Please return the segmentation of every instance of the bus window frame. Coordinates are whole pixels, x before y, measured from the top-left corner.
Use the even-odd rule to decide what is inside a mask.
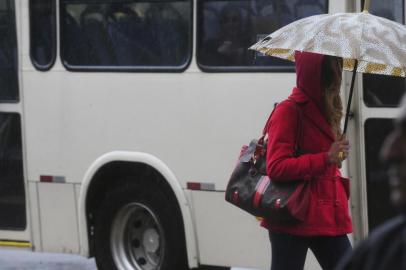
[[[13,132],[13,136],[16,136],[18,140],[20,148],[19,154],[21,154],[21,162],[17,165],[20,165],[21,179],[13,179],[22,181],[18,184],[21,184],[22,190],[18,190],[22,194],[24,209],[24,214],[20,217],[23,217],[23,221],[22,226],[14,227],[9,225],[7,226],[0,226],[0,230],[11,230],[17,232],[25,231],[28,227],[28,220],[27,215],[29,212],[27,205],[27,201],[28,199],[26,194],[27,190],[26,180],[24,174],[24,168],[25,164],[24,157],[23,131],[22,120],[22,113],[14,111],[7,112],[9,111],[0,111],[0,115],[0,119],[5,115],[12,118],[11,122],[12,122],[10,126],[6,126],[10,130],[13,123],[18,126],[18,136]],[[16,184],[17,180],[12,183]],[[4,136],[1,133],[0,136]]]
[[[389,193],[383,195],[388,195],[386,203],[379,200],[380,204],[387,203],[386,212],[387,216],[382,220],[382,212],[377,213],[371,210],[377,210],[373,203],[377,201],[371,202],[368,198],[373,192],[374,185],[382,185],[383,182],[374,180],[375,182],[372,180],[373,176],[372,172],[371,167],[374,167],[374,163],[378,162],[382,166],[381,170],[387,177],[388,171],[387,164],[380,160],[379,154],[386,139],[394,129],[394,124],[395,118],[387,118],[380,116],[376,117],[372,117],[366,119],[363,126],[364,130],[365,154],[365,184],[367,196],[366,206],[367,208],[367,222],[369,230],[375,229],[381,225],[386,221],[396,216],[397,210],[395,206],[391,203],[390,196],[390,188],[388,184],[387,186]],[[370,143],[375,141],[371,138],[376,138],[376,134],[366,131],[374,131],[374,127],[378,127],[377,122],[383,123],[380,121],[389,121],[379,127],[384,126],[384,130],[388,127],[385,125],[390,125],[391,127],[387,134],[382,138],[380,147],[376,147],[376,145],[373,145],[378,151],[378,156],[368,155],[370,148],[366,147],[372,144]]]
[[[16,89],[13,89],[17,92],[14,99],[6,99],[0,98],[0,104],[16,104],[20,103],[21,99],[21,95],[20,84],[21,86],[20,78],[20,74],[19,70],[20,66],[19,43],[18,36],[16,8],[16,4],[17,3],[13,2],[14,8],[13,6],[14,12],[12,16],[8,15],[10,20],[13,19],[14,29],[14,36],[13,36],[15,43],[16,56],[15,60],[15,64],[13,67],[14,72],[16,77]],[[9,0],[7,5],[9,5],[12,0]]]
[[[398,22],[398,23],[405,24],[405,1],[402,1],[403,7],[401,10],[402,12],[402,22]],[[365,0],[361,0],[360,3],[361,6],[360,9],[363,10],[363,8]],[[368,9],[371,10],[371,9],[372,8]],[[395,22],[397,22],[396,20]]]
[[[207,73],[236,73],[240,72],[249,73],[256,73],[265,72],[276,73],[280,72],[287,73],[295,73],[295,65],[291,66],[210,66],[202,64],[198,61],[199,59],[199,43],[201,35],[202,29],[202,13],[198,11],[201,10],[204,3],[202,2],[211,1],[217,1],[215,0],[199,0],[197,5],[196,18],[196,63],[200,70]],[[327,14],[329,11],[329,5],[331,0],[325,0],[326,2],[325,13]],[[270,55],[265,57],[271,57]],[[230,0],[227,1],[231,2]],[[296,21],[297,19],[293,20]]]
[[[364,105],[368,108],[374,109],[385,108],[398,108],[400,104],[385,104],[381,106],[376,104],[371,104],[366,98],[364,86],[365,77],[364,74],[361,74],[362,86],[362,101]],[[405,23],[405,10],[406,4],[405,6],[405,1],[401,1],[403,5],[402,9],[402,22],[397,22],[406,26]],[[365,0],[361,0],[360,3],[360,10],[362,10],[364,5]],[[405,82],[405,91],[401,96],[401,97],[406,94],[406,78],[404,78]],[[382,75],[385,76],[387,75]]]
[[[194,15],[193,17],[194,4],[194,0],[173,0],[168,2],[189,2],[190,6],[190,11],[189,18],[190,22],[189,29],[189,40],[187,56],[188,57],[184,64],[177,66],[102,66],[70,65],[64,60],[62,51],[63,51],[62,33],[63,25],[61,22],[64,15],[64,10],[63,8],[67,1],[61,0],[59,4],[59,33],[60,49],[59,56],[62,64],[68,72],[111,72],[134,73],[182,73],[188,68],[191,63],[193,55],[193,23]],[[154,0],[141,0],[140,2],[161,2]],[[110,3],[115,1],[107,0],[102,0],[101,3]],[[133,0],[131,1],[122,1],[124,2],[133,3],[138,1]],[[73,1],[70,3],[81,3],[84,1]]]
[[[42,72],[48,71],[53,67],[56,61],[57,55],[57,25],[56,27],[57,22],[56,9],[57,9],[55,0],[49,0],[53,2],[52,9],[52,33],[51,33],[53,37],[52,40],[52,57],[50,62],[46,65],[41,65],[37,63],[33,57],[32,50],[32,40],[33,32],[31,27],[32,5],[32,1],[29,1],[29,45],[30,51],[29,56],[32,63],[35,68],[39,71],[44,71]]]

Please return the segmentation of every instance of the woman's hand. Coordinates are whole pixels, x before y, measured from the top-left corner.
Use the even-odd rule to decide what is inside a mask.
[[[342,136],[342,137],[335,141],[331,146],[327,154],[328,160],[330,164],[335,164],[341,167],[341,162],[347,158],[350,147],[349,142],[345,137],[346,136]]]

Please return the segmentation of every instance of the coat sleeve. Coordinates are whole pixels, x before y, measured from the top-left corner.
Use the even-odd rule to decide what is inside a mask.
[[[268,129],[267,163],[267,172],[269,177],[274,180],[284,180],[311,179],[312,177],[320,174],[329,166],[326,152],[322,152],[313,154],[304,154],[299,157],[295,157],[295,145],[297,137],[299,116],[296,106],[288,102],[282,102],[277,107],[271,119]]]

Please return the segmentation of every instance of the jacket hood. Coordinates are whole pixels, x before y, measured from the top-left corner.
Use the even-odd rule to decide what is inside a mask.
[[[297,87],[310,99],[316,104],[318,108],[322,111],[322,105],[321,82],[321,68],[324,55],[315,53],[303,52],[295,51],[295,60],[297,80],[296,83]]]

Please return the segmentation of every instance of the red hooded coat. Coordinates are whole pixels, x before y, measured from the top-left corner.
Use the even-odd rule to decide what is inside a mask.
[[[320,235],[333,236],[346,234],[352,232],[352,223],[349,215],[348,202],[349,184],[348,179],[342,177],[337,166],[328,162],[327,153],[335,139],[330,126],[327,122],[322,112],[321,80],[321,64],[324,56],[312,53],[300,52],[295,54],[297,81],[297,86],[289,97],[297,103],[301,110],[301,124],[303,135],[300,140],[299,145],[300,151],[306,153],[294,158],[299,116],[296,106],[291,102],[287,101],[281,102],[277,107],[271,119],[269,130],[267,157],[267,172],[272,181],[285,181],[301,179],[310,182],[310,205],[306,220],[302,223],[291,225],[283,225],[269,224],[265,221],[261,224],[273,231],[305,236],[313,236]]]

